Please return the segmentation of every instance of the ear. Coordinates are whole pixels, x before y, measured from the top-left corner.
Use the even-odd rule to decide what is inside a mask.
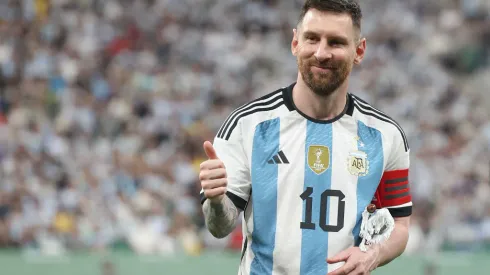
[[[293,29],[293,36],[291,44],[291,49],[293,56],[297,56],[298,48],[298,42],[299,44],[298,37],[298,31],[297,29]]]
[[[364,57],[366,49],[366,39],[364,38],[362,38],[356,47],[356,56],[354,60],[354,64],[358,65],[361,64],[362,61]]]

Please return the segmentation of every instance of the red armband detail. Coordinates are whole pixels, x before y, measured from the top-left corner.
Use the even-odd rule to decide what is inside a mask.
[[[411,198],[408,178],[409,170],[405,169],[406,170],[385,171],[383,175],[379,185],[372,202],[376,205],[377,208],[390,207],[400,205],[411,202],[412,198]]]

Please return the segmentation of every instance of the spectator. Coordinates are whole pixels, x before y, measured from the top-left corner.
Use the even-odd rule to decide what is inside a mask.
[[[4,0],[0,5],[0,236],[0,245],[39,249],[46,254],[61,253],[68,249],[107,249],[122,244],[142,254],[200,253],[202,246],[239,248],[239,234],[224,240],[213,240],[204,229],[200,211],[196,168],[204,156],[201,147],[203,140],[212,138],[231,110],[253,98],[290,84],[296,73],[296,61],[290,54],[290,41],[300,1],[241,0],[237,1],[191,0],[141,1],[113,0],[26,1],[22,7]],[[410,251],[416,253],[431,229],[445,237],[442,241],[452,244],[490,242],[489,220],[490,206],[490,133],[489,68],[490,6],[486,1],[399,1],[375,0],[364,6],[363,34],[368,37],[369,44],[365,62],[356,70],[350,90],[390,114],[406,129],[412,149],[411,182],[415,204],[431,207],[416,207]]]

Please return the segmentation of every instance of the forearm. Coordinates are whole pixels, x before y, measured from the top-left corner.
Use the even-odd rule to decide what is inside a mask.
[[[378,258],[378,266],[382,266],[387,264],[399,256],[403,253],[406,247],[408,240],[409,233],[408,232],[408,221],[395,221],[395,227],[389,239],[382,243],[377,245],[379,253]]]
[[[203,205],[203,210],[207,227],[209,231],[214,237],[219,238],[223,238],[232,232],[235,226],[236,221],[239,212],[231,200],[225,195],[221,203],[211,203],[210,200],[206,200]]]

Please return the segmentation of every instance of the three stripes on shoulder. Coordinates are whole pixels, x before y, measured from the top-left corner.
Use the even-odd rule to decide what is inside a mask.
[[[249,115],[259,112],[274,110],[284,104],[284,99],[282,95],[282,89],[279,90],[257,99],[240,107],[231,113],[219,130],[217,136],[219,138],[229,140],[230,136],[237,125],[240,119]],[[353,94],[352,96],[354,107],[362,114],[374,117],[382,121],[392,124],[397,128],[401,135],[404,143],[405,151],[409,151],[409,144],[405,133],[400,125],[390,117],[381,111],[373,107],[368,103]]]
[[[286,157],[282,150],[277,154],[275,156],[274,154],[273,158],[268,161],[268,164],[289,164],[289,160]]]
[[[278,91],[271,93],[253,101],[240,107],[231,113],[218,132],[217,137],[223,139],[228,140],[236,126],[238,125],[238,121],[242,118],[255,113],[260,112],[273,110],[279,107],[284,104],[284,100],[282,94],[282,90],[278,90]]]
[[[409,151],[409,146],[407,138],[405,133],[400,125],[390,117],[381,111],[373,107],[368,103],[358,97],[354,95],[352,95],[354,107],[361,113],[365,115],[371,116],[380,120],[391,124],[397,128],[400,133],[402,137],[405,149],[405,151]]]

